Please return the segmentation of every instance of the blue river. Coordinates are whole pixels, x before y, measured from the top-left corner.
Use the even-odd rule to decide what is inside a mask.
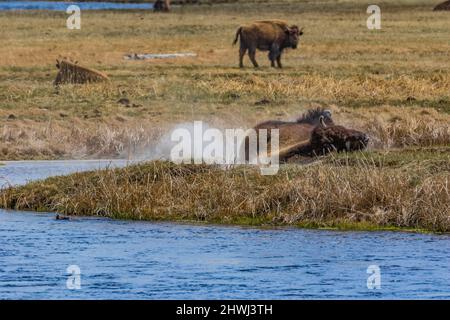
[[[0,210],[0,299],[380,299],[450,299],[450,236],[399,232],[345,232],[288,228],[267,229],[208,225],[122,221],[89,217],[55,221],[55,214]],[[125,161],[20,161],[6,163],[0,167],[0,184],[4,187],[50,176],[106,167],[128,165]]]
[[[103,2],[75,2],[41,1],[21,1],[11,0],[9,1],[0,1],[0,11],[7,10],[48,10],[65,11],[69,6],[73,4],[79,6],[81,10],[110,10],[133,9],[153,9],[153,4],[149,2],[147,3],[125,3]]]

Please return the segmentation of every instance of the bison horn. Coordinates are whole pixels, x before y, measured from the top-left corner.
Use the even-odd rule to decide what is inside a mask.
[[[319,121],[320,121],[320,125],[325,128],[327,127],[327,126],[324,120],[324,116],[322,116],[324,115],[320,116]]]

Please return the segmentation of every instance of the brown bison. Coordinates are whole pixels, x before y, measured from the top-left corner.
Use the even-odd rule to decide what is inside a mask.
[[[268,20],[266,21],[257,21],[251,24],[239,27],[236,33],[236,37],[232,45],[236,44],[240,36],[239,62],[239,66],[243,68],[243,58],[247,50],[249,57],[255,68],[257,68],[258,64],[255,58],[256,49],[263,51],[269,51],[268,57],[271,62],[271,66],[275,68],[275,60],[279,68],[282,68],[281,59],[282,52],[286,48],[290,48],[297,49],[299,38],[303,33],[302,29],[300,29],[295,25],[289,26],[287,22],[280,20]]]
[[[257,146],[259,146],[259,134],[261,129],[267,129],[267,143],[270,144],[271,136],[271,129],[279,129],[279,143],[280,147],[296,145],[300,142],[306,143],[310,140],[312,132],[320,123],[322,121],[326,125],[334,125],[331,111],[320,108],[309,110],[297,119],[293,121],[270,120],[257,124],[253,129],[257,134]],[[244,141],[245,153],[245,157],[246,161],[249,161],[249,139],[247,136]],[[257,151],[259,154],[259,147]]]
[[[258,124],[254,127],[255,132],[261,129],[268,129],[268,133],[270,136],[270,129],[279,129],[279,133],[280,145],[289,145],[297,143],[301,141],[307,141],[310,139],[312,131],[320,124],[320,121],[323,121],[325,125],[334,125],[332,118],[332,114],[330,110],[319,108],[309,110],[294,121],[269,120]]]
[[[344,151],[348,152],[362,150],[367,147],[369,140],[368,136],[365,133],[338,125],[326,126],[323,122],[312,131],[310,140],[306,142],[301,142],[283,149],[279,153],[279,161],[285,161],[292,157],[297,155],[304,156],[314,156],[323,155],[333,151],[341,152]]]
[[[297,155],[304,156],[311,156],[322,155],[334,151],[354,151],[366,148],[369,140],[365,133],[355,130],[346,128],[335,124],[331,117],[331,111],[318,108],[319,109],[310,110],[299,118],[294,122],[278,121],[269,121],[258,124],[254,129],[257,134],[257,142],[259,146],[259,129],[267,129],[267,145],[269,145],[271,140],[270,129],[279,129],[279,143],[280,149],[278,155],[281,162]],[[245,160],[250,162],[249,147],[249,138],[244,139],[245,155]],[[257,149],[258,154],[260,149]]]
[[[155,0],[153,7],[153,11],[157,12],[164,11],[162,12],[166,12],[170,11],[170,0],[157,0],[156,2]]]

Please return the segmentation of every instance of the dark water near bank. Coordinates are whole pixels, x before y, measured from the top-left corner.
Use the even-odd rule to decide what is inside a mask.
[[[21,298],[30,299],[83,299],[242,299],[372,298],[450,298],[450,236],[384,232],[346,232],[288,229],[269,230],[234,227],[187,225],[182,224],[118,221],[90,218],[78,218],[68,221],[56,221],[53,214],[38,214],[0,210],[0,298],[7,299]],[[92,162],[12,162],[0,167],[0,175],[14,183],[22,183],[27,179],[109,165],[122,165],[126,163]],[[381,289],[367,289],[367,268],[371,265],[379,266],[381,274]],[[66,271],[69,265],[76,265],[80,268],[81,289],[67,289],[66,282],[69,276]]]
[[[125,3],[103,2],[75,2],[31,1],[0,1],[0,11],[5,10],[48,10],[65,11],[69,6],[73,4],[79,6],[81,10],[112,10],[135,9],[152,9],[153,5],[150,3]]]

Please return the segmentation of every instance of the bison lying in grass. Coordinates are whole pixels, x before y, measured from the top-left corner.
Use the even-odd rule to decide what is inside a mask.
[[[338,125],[327,126],[323,124],[320,124],[312,131],[310,140],[306,142],[301,142],[295,145],[287,147],[279,152],[279,161],[285,161],[297,155],[304,156],[312,156],[323,155],[333,151],[341,152],[344,151],[348,152],[362,150],[367,147],[369,140],[368,136],[365,133]]]
[[[369,141],[368,137],[365,133],[338,125],[333,122],[330,110],[318,109],[310,110],[294,122],[278,121],[268,121],[257,125],[254,129],[257,134],[258,146],[260,129],[267,129],[267,142],[269,146],[271,140],[270,129],[279,129],[280,149],[278,155],[281,162],[295,156],[313,156],[326,154],[333,151],[341,152],[342,151],[353,151],[362,150],[366,148]],[[245,159],[249,162],[249,139],[245,138]]]
[[[271,66],[275,68],[275,60],[279,68],[282,68],[281,59],[282,52],[286,48],[290,48],[297,49],[299,38],[303,33],[302,29],[300,29],[295,25],[289,26],[287,22],[280,20],[268,20],[266,21],[257,21],[251,24],[239,27],[237,31],[233,45],[236,44],[240,36],[239,62],[239,66],[243,68],[243,58],[247,50],[249,57],[255,68],[257,68],[258,64],[255,58],[256,50],[269,51],[268,57],[271,62]]]

